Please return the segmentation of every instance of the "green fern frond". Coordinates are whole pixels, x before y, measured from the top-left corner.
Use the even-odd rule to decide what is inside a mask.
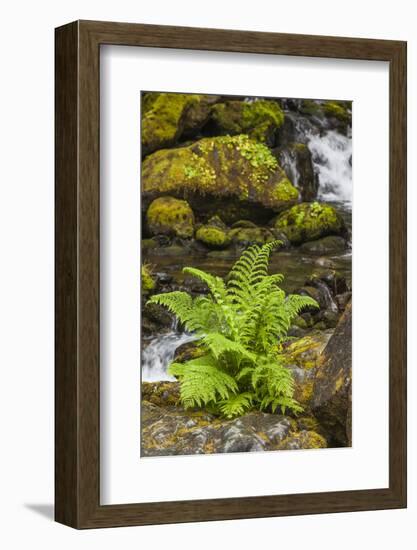
[[[230,396],[238,391],[238,386],[234,378],[218,368],[215,360],[210,354],[196,359],[188,361],[187,363],[172,363],[167,372],[180,380],[180,399],[185,408],[196,407],[200,407],[219,400],[227,400]]]
[[[252,392],[246,392],[231,396],[228,400],[224,400],[219,402],[219,409],[223,416],[230,419],[237,416],[241,416],[248,411],[252,407],[255,396]]]
[[[255,360],[255,355],[246,349],[243,345],[238,342],[233,341],[229,339],[222,334],[218,333],[211,333],[203,336],[202,339],[203,343],[208,347],[212,355],[218,360],[222,354],[229,352],[234,354],[238,357],[245,358],[249,360]]]

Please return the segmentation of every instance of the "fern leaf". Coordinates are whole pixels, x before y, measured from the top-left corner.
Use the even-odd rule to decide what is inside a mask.
[[[214,332],[203,336],[202,340],[216,359],[218,359],[223,354],[227,352],[231,352],[237,356],[251,360],[255,360],[255,355],[246,349],[243,345],[238,342],[233,341],[229,339],[222,334]]]
[[[219,409],[223,416],[227,418],[233,418],[237,416],[242,416],[246,412],[252,407],[255,396],[252,392],[246,392],[232,396],[226,400],[220,401],[219,405]]]
[[[215,360],[210,354],[184,363],[172,363],[167,372],[180,380],[180,398],[185,408],[196,407],[200,407],[219,400],[227,400],[230,396],[238,391],[238,387],[234,378],[218,368]]]

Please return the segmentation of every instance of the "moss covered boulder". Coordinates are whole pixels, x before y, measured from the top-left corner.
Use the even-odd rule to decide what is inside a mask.
[[[300,244],[307,241],[317,240],[328,235],[344,235],[346,232],[346,227],[343,218],[337,210],[328,204],[315,202],[311,203],[303,203],[296,205],[279,215],[274,221],[274,227],[282,231],[293,244]]]
[[[244,245],[253,244],[263,245],[269,242],[273,242],[276,238],[272,231],[266,228],[258,227],[240,227],[230,230],[229,235],[230,239],[235,243]]]
[[[274,137],[275,131],[284,123],[284,114],[278,103],[274,101],[262,100],[256,100],[251,102],[233,101],[217,104],[213,107],[211,115],[215,125],[216,133],[229,135],[248,134],[251,138],[270,145],[274,145]]]
[[[209,225],[204,225],[199,228],[196,233],[196,239],[205,244],[208,248],[215,249],[221,249],[227,247],[230,243],[230,239],[227,230],[208,224]]]
[[[186,201],[167,196],[153,200],[147,211],[146,218],[148,231],[153,235],[172,235],[184,238],[189,238],[193,236],[194,230],[194,215],[192,210]]]
[[[198,210],[199,214],[209,217],[218,213],[226,223],[232,223],[239,219],[251,217],[255,222],[260,212],[263,217],[280,211],[296,203],[299,195],[297,190],[289,180],[276,159],[265,145],[250,139],[247,135],[237,135],[202,139],[190,145],[179,148],[158,151],[147,157],[142,164],[142,196],[145,207],[152,200],[161,195],[169,195],[187,200],[193,208]]]
[[[156,150],[174,145],[182,135],[186,135],[199,128],[205,123],[210,113],[211,107],[218,100],[218,96],[170,93],[157,93],[151,92],[143,95],[142,102],[142,154],[146,155]]]

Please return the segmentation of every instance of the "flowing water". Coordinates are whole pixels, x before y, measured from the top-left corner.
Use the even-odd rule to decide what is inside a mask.
[[[167,334],[160,335],[152,339],[148,345],[142,350],[142,381],[152,382],[155,381],[168,380],[172,381],[176,379],[167,373],[167,367],[173,359],[176,349],[181,345],[195,340],[194,336],[184,333],[180,333],[175,330]]]
[[[341,201],[351,206],[352,196],[352,139],[342,135],[334,131],[329,131],[322,136],[311,135],[307,144],[312,154],[314,169],[319,178],[319,184],[318,199],[327,202]]]

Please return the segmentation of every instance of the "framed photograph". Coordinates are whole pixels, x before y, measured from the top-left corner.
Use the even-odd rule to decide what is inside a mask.
[[[406,507],[406,42],[85,21],[76,21],[56,30],[56,520],[77,529],[398,508]]]

